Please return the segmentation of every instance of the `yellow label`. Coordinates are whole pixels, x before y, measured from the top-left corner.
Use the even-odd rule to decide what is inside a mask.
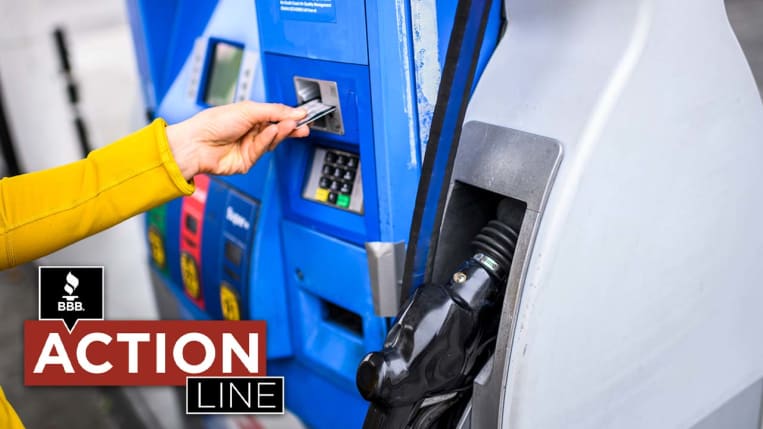
[[[196,264],[192,257],[186,253],[181,253],[180,264],[182,278],[185,290],[188,295],[194,299],[198,299],[200,295],[200,286]]]
[[[316,189],[315,196],[316,200],[324,202],[328,200],[329,191],[327,189],[323,189],[319,188],[320,189]]]
[[[235,292],[230,287],[223,283],[220,288],[220,297],[222,313],[225,320],[240,320],[240,313],[238,299]]]
[[[166,260],[165,252],[163,245],[163,240],[161,236],[155,228],[151,227],[148,232],[148,239],[150,246],[151,252],[151,256],[154,263],[158,268],[164,268]]]

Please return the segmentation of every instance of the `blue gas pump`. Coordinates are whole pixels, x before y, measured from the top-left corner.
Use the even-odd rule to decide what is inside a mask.
[[[130,0],[128,5],[148,113],[175,123],[205,108],[247,99],[297,105],[317,100],[336,109],[313,124],[310,138],[285,142],[272,154],[265,155],[247,175],[199,179],[196,194],[156,209],[147,216],[147,234],[157,292],[179,317],[198,319],[264,319],[268,325],[267,362],[268,374],[285,376],[286,406],[312,428],[361,427],[368,405],[355,388],[355,372],[365,353],[381,348],[392,314],[379,309],[378,296],[369,279],[369,256],[365,246],[368,242],[399,243],[408,239],[423,153],[457,1],[356,1],[316,0],[307,2],[227,0],[213,1],[167,0]],[[501,18],[501,2],[494,2],[482,48],[478,76],[497,41]]]

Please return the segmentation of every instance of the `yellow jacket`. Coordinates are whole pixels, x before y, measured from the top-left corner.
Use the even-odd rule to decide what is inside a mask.
[[[177,197],[191,194],[195,187],[184,179],[170,151],[165,131],[166,123],[158,118],[152,124],[110,145],[90,153],[87,158],[64,166],[0,180],[0,270],[38,258],[79,240],[108,228],[126,219]],[[0,389],[0,428],[23,428],[22,424]]]
[[[164,120],[158,119],[150,125],[106,147],[91,152],[87,158],[64,166],[0,180],[0,270],[36,259],[79,240],[108,228],[126,219],[184,194],[188,195],[193,192],[193,185],[185,181],[172,156],[166,137]]]
[[[5,429],[23,429],[23,425],[15,411],[7,400],[1,387],[0,389],[0,428]]]

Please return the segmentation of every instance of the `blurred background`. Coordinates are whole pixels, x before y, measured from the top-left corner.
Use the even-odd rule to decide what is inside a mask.
[[[84,156],[80,132],[91,147],[99,147],[127,134],[143,125],[142,102],[130,31],[124,2],[83,0],[64,1],[36,0],[23,2],[2,0],[0,23],[0,87],[5,125],[21,172],[33,171],[77,160]],[[37,318],[36,263],[2,272],[3,286],[0,290],[0,305],[6,318],[0,336],[4,351],[0,369],[0,382],[27,427],[52,428],[80,428],[141,427],[132,414],[117,412],[128,407],[116,402],[120,399],[96,388],[23,388],[21,320]],[[149,290],[141,221],[132,219],[109,230],[53,254],[39,263],[54,265],[104,265],[110,268],[106,272],[105,312],[107,318],[143,319],[156,317],[156,306]],[[171,393],[156,389],[124,390],[136,408],[152,404],[158,410],[172,409],[176,406]],[[159,422],[151,420],[171,413],[141,412],[145,427],[160,427]],[[69,61],[70,79],[66,75],[56,31],[60,30]],[[12,163],[6,163],[4,175],[14,174]],[[169,428],[177,423],[168,421],[160,423]]]
[[[125,2],[118,0],[38,0],[24,1],[0,0],[0,97],[4,147],[12,147],[11,152],[4,152],[0,170],[4,176],[52,167],[80,159],[90,150],[107,144],[144,126],[146,118]],[[139,216],[53,254],[36,263],[0,272],[0,313],[5,316],[0,329],[0,384],[28,428],[173,428],[193,426],[194,422],[177,420],[181,411],[174,389],[159,387],[135,388],[27,388],[23,386],[22,320],[37,318],[37,265],[102,265],[106,267],[105,315],[107,319],[156,319],[158,315],[149,277],[143,220]],[[292,417],[258,419],[266,427],[299,427]],[[238,427],[259,427],[243,419]]]
[[[87,150],[105,145],[143,126],[146,118],[125,5],[122,0],[0,0],[0,121],[5,163],[0,163],[3,176],[46,168],[80,159]],[[4,316],[0,329],[0,384],[29,428],[100,428],[181,427],[190,423],[177,421],[178,403],[172,390],[160,388],[105,389],[95,388],[24,388],[22,380],[22,320],[37,318],[36,264],[0,272],[0,313]],[[135,218],[47,257],[38,264],[57,265],[107,265],[105,316],[110,319],[149,319],[157,317],[157,307],[151,292],[142,220]],[[756,78],[759,88],[763,87],[763,0],[726,0],[728,15]],[[266,423],[272,427],[290,427],[298,423],[288,420]],[[749,395],[752,401],[760,400],[760,385]]]

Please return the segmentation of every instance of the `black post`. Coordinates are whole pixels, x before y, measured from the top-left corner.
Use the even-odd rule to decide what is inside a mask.
[[[6,116],[4,104],[4,99],[2,91],[2,87],[0,84],[0,146],[2,149],[2,154],[6,164],[9,176],[17,175],[22,173],[18,160],[13,142],[9,123]]]

